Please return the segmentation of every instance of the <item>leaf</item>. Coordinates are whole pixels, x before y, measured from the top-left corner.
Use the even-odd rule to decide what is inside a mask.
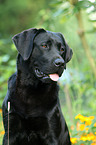
[[[96,18],[95,20],[89,19],[90,22],[96,22]]]
[[[68,2],[66,2],[62,4],[59,8],[54,14],[53,16],[58,16],[63,14],[64,15],[69,13],[70,9],[70,3]]]
[[[0,61],[4,62],[7,62],[9,60],[10,56],[6,54],[6,56],[5,54],[2,58],[1,56],[2,60]]]
[[[90,7],[94,4],[87,0],[85,1],[81,0],[83,1],[78,1],[76,5],[75,6],[79,9],[83,9],[81,8],[85,9]]]
[[[60,9],[54,13],[53,16],[55,17],[60,15],[64,13],[64,10]]]
[[[55,7],[63,3],[62,1],[55,1],[57,2],[52,2],[51,1],[50,6]]]
[[[73,14],[75,14],[79,11],[77,7],[74,7],[73,10]]]

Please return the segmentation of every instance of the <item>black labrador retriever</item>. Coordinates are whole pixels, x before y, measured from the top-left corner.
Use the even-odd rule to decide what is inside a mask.
[[[3,103],[3,121],[4,125],[5,133],[3,140],[3,145],[17,145],[71,145],[68,129],[65,121],[62,114],[59,101],[58,94],[59,89],[57,83],[58,79],[66,68],[66,63],[69,62],[72,56],[72,51],[67,44],[62,34],[53,32],[47,31],[43,29],[37,29],[33,28],[24,31],[18,34],[13,37],[13,41],[19,53],[17,59],[17,72],[12,75],[9,79],[8,84],[8,91]],[[9,121],[9,128],[8,125],[8,102],[10,102]]]

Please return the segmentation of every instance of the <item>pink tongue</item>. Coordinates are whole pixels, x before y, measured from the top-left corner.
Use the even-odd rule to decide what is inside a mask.
[[[58,81],[59,77],[59,75],[57,74],[50,74],[49,76],[51,80],[56,81]]]

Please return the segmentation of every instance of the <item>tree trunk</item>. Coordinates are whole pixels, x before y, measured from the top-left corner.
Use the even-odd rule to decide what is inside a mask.
[[[87,57],[89,61],[92,71],[95,77],[96,77],[96,69],[95,62],[91,54],[90,49],[88,45],[88,43],[85,36],[83,25],[81,13],[81,11],[80,11],[76,14],[77,22],[78,20],[79,29],[78,33],[79,35],[84,49]]]
[[[95,62],[91,54],[89,46],[85,36],[83,24],[81,13],[80,9],[79,11],[76,15],[77,20],[78,22],[79,28],[78,35],[79,35],[84,49],[87,57],[89,61],[90,65],[90,66],[95,77],[96,79],[96,67]],[[77,0],[70,0],[70,3],[75,6],[75,4],[79,1]]]

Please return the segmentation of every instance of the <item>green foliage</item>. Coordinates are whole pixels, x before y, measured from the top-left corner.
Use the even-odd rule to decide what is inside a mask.
[[[2,101],[4,98],[6,94],[7,90],[7,81],[10,75],[12,75],[12,73],[14,73],[16,69],[15,70],[16,64],[16,59],[15,61],[16,57],[16,51],[15,47],[10,40],[6,39],[1,39],[0,42],[0,54],[1,52],[0,59],[0,107],[2,103]]]
[[[92,2],[88,0],[85,1],[81,0],[83,1],[78,1],[75,6],[76,8],[81,9],[85,9],[90,7],[94,5],[93,4]]]
[[[86,10],[88,15],[89,15],[89,21],[94,22],[96,22],[96,2],[92,2],[89,0],[85,0],[87,1],[82,0],[74,2],[74,4],[72,5],[69,0],[64,0],[66,1],[58,0],[60,1],[55,1],[51,2],[50,6],[51,4],[51,7],[55,8],[54,9],[53,13],[54,12],[53,16],[55,17],[59,16],[60,17],[62,22],[64,22],[64,21],[69,19],[70,18],[75,14],[79,12],[77,11],[84,9],[82,10]],[[94,19],[91,18],[95,17],[94,18]]]
[[[1,2],[0,3],[0,33],[1,33],[0,35],[6,36],[7,34],[11,35],[19,32],[23,30],[28,28],[33,27],[36,25],[35,16],[36,18],[38,11],[47,3],[44,0],[40,1],[39,0],[35,0],[35,3],[34,0],[26,0],[28,1],[24,0],[23,1],[21,0],[17,0],[13,2],[12,0],[5,0]]]
[[[73,114],[78,114],[80,112],[84,115],[90,115],[88,114],[92,115],[91,114],[95,115],[96,109],[95,105],[96,103],[96,87],[94,83],[96,82],[89,79],[91,78],[85,74],[85,73],[77,71],[74,69],[67,69],[67,70],[62,76],[60,80],[61,92],[60,92],[62,108],[65,109],[66,103],[66,99],[63,99],[64,95],[64,88],[66,84],[70,87],[68,87],[69,89],[69,93],[71,98],[72,108]]]

